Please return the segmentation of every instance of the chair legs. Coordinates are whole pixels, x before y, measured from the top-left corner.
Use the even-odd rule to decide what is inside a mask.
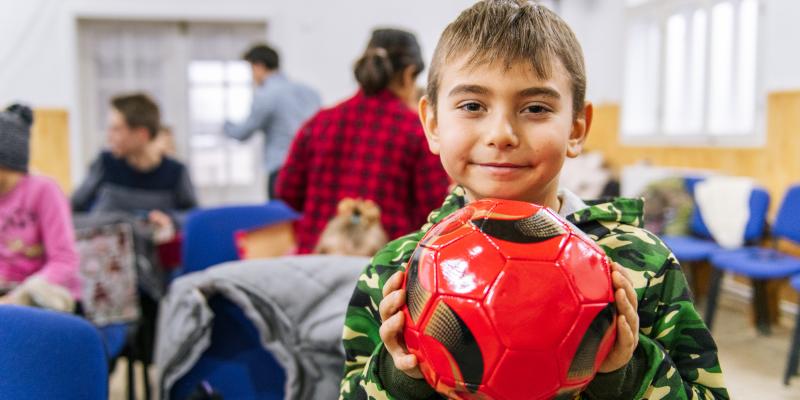
[[[751,280],[753,287],[753,311],[754,311],[756,327],[759,332],[764,335],[771,335],[771,329],[770,315],[767,287],[767,280],[753,279]]]
[[[136,387],[135,376],[135,360],[134,360],[132,347],[128,344],[124,352],[127,362],[127,384],[128,400],[136,400],[136,392],[135,385]]]
[[[792,340],[784,378],[784,385],[789,385],[790,378],[798,374],[798,359],[800,356],[800,311],[796,317]]]
[[[721,288],[722,280],[724,276],[724,271],[717,268],[712,268],[709,291],[707,297],[706,309],[704,319],[710,332],[712,329],[717,306],[718,299]]]

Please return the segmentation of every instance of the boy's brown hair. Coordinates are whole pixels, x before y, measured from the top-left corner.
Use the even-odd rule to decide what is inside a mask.
[[[150,134],[150,140],[154,139],[158,134],[161,127],[159,109],[155,102],[148,96],[140,93],[124,95],[114,97],[111,101],[112,107],[120,113],[124,118],[127,125],[131,128],[145,127]]]
[[[440,82],[442,66],[458,57],[467,56],[467,66],[473,67],[501,60],[509,67],[516,62],[529,63],[535,73],[542,79],[550,79],[556,61],[560,60],[571,79],[573,99],[573,115],[577,117],[583,110],[586,86],[586,77],[582,50],[572,30],[557,14],[545,7],[530,0],[482,0],[461,13],[455,21],[448,25],[442,34],[434,53],[428,79],[427,96],[435,111]]]

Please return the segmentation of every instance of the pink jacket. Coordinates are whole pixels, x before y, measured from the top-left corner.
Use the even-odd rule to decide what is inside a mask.
[[[76,300],[80,298],[80,283],[78,273],[79,258],[75,248],[75,240],[69,205],[66,198],[54,181],[40,176],[27,175],[8,193],[0,196],[0,281],[20,283],[32,276],[40,276],[49,282],[67,288]]]

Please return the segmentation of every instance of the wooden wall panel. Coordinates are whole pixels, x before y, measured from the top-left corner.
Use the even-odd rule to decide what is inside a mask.
[[[772,93],[768,96],[767,117],[767,139],[764,147],[748,148],[653,146],[629,146],[619,143],[620,109],[618,104],[601,104],[596,106],[595,117],[587,143],[587,150],[598,150],[603,152],[610,165],[616,169],[647,159],[652,165],[664,166],[698,168],[715,170],[730,175],[753,177],[771,193],[773,213],[777,207],[787,187],[793,183],[800,183],[800,91]]]
[[[602,151],[611,167],[618,170],[626,166],[645,160],[656,166],[681,167],[715,170],[728,175],[748,176],[753,178],[768,190],[771,196],[771,215],[774,216],[786,189],[791,185],[800,182],[800,91],[771,93],[768,97],[767,108],[766,144],[762,147],[751,148],[653,146],[653,147],[623,145],[620,141],[620,107],[616,104],[600,104],[595,107],[595,117],[586,146],[587,150],[597,150]],[[797,294],[784,282],[777,289],[782,299],[797,302]],[[782,244],[783,250],[800,256],[800,247],[789,248]],[[737,282],[748,282],[738,277]]]
[[[61,109],[35,109],[34,124],[32,128],[30,168],[32,172],[47,176],[56,180],[67,195],[72,191],[70,164],[70,144],[68,111]]]

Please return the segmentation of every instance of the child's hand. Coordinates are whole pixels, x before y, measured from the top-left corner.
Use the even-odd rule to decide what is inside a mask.
[[[622,266],[612,261],[612,280],[615,291],[615,302],[618,316],[617,321],[617,335],[616,342],[613,348],[599,368],[599,372],[604,373],[611,372],[623,367],[629,362],[638,344],[639,318],[637,312],[637,308],[638,304],[637,297],[627,273]]]
[[[396,368],[402,371],[412,378],[419,379],[423,378],[416,357],[408,352],[403,342],[403,336],[404,316],[401,309],[406,300],[406,294],[405,290],[401,289],[404,275],[404,272],[398,272],[388,279],[383,288],[383,299],[379,305],[379,311],[382,322],[379,333],[387,351],[392,358]]]
[[[163,212],[158,210],[153,210],[148,215],[148,221],[154,226],[154,240],[156,244],[159,244],[168,242],[174,238],[176,233],[174,224],[169,216]]]

